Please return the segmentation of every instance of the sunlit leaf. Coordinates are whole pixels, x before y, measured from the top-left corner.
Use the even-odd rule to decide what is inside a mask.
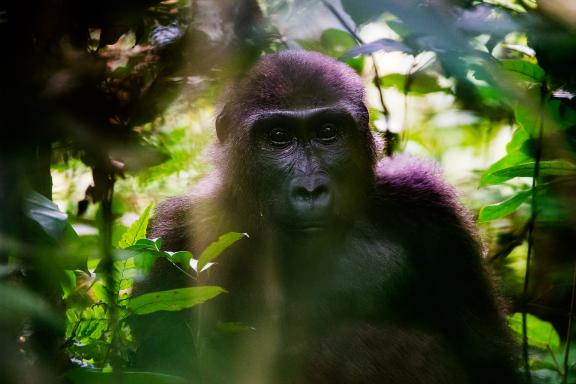
[[[150,217],[150,213],[152,209],[153,204],[149,204],[144,211],[140,216],[126,231],[122,236],[117,246],[121,248],[126,248],[135,244],[137,240],[141,239],[146,237],[146,231]]]
[[[227,291],[218,286],[200,286],[198,287],[193,287],[169,290],[147,293],[130,299],[128,303],[128,308],[132,313],[140,315],[161,311],[177,311],[199,305]]]
[[[552,176],[572,176],[576,175],[576,165],[570,162],[562,160],[552,160],[548,161],[540,161],[539,166],[539,171],[541,176],[545,175]],[[495,176],[508,179],[516,177],[533,177],[536,163],[535,161],[531,161],[499,170],[494,172]]]
[[[517,210],[522,203],[528,199],[531,195],[531,190],[526,190],[518,193],[509,199],[502,202],[496,204],[483,207],[480,211],[478,220],[482,222],[494,220],[512,213]]]
[[[196,272],[202,272],[207,270],[216,264],[211,262],[207,263],[203,266],[201,270],[198,270],[198,260],[192,258],[189,260],[189,264],[192,269]]]
[[[506,146],[506,150],[509,154],[522,149],[525,142],[530,139],[529,134],[521,127],[517,127],[514,131],[512,137],[510,141]]]
[[[514,107],[514,117],[517,123],[528,133],[535,137],[537,136],[538,128],[540,120],[537,111],[529,108],[524,105],[518,105]]]
[[[141,251],[136,253],[134,257],[134,263],[136,268],[145,272],[149,272],[154,264],[160,252],[154,251]]]
[[[509,179],[509,177],[499,176],[494,173],[504,169],[520,164],[524,163],[533,159],[528,155],[521,151],[516,152],[510,153],[491,165],[482,175],[480,181],[480,186],[485,186],[489,185],[498,184],[505,181]]]
[[[209,245],[202,253],[198,259],[198,264],[197,268],[201,271],[207,263],[212,261],[217,257],[225,250],[239,240],[243,238],[247,238],[249,236],[245,233],[230,232],[221,236],[214,242]]]
[[[543,69],[538,65],[528,61],[519,59],[510,59],[508,60],[501,60],[501,64],[503,68],[507,70],[521,75],[527,78],[536,82],[542,82],[545,78],[545,73]]]
[[[548,345],[553,349],[559,348],[560,344],[560,337],[554,328],[551,323],[544,321],[533,315],[527,313],[527,333],[529,345],[535,347],[546,350]],[[522,313],[514,313],[508,317],[508,323],[511,329],[520,341],[522,338]]]

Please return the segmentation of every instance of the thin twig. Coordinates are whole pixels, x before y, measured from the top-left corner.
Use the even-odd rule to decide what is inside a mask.
[[[384,133],[386,138],[389,129],[389,122],[390,114],[385,102],[382,88],[380,84],[380,75],[376,64],[376,60],[374,54],[370,54],[373,69],[374,73],[373,83],[378,91],[379,99],[381,106],[381,110],[385,120],[385,129]],[[346,21],[334,7],[334,6],[325,0],[321,0],[323,4],[336,18],[347,32],[356,40],[357,44],[362,45],[366,43],[363,40],[356,32]],[[390,145],[387,145],[388,148]]]

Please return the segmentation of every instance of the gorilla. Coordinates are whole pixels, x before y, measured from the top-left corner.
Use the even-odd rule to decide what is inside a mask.
[[[171,251],[188,250],[197,255],[221,234],[232,231],[249,233],[249,237],[229,247],[201,282],[192,279],[164,259],[158,259],[146,281],[137,287],[134,294],[206,283],[221,285],[229,292],[191,311],[147,314],[133,328],[139,346],[135,365],[184,374],[194,383],[344,383],[436,384],[518,382],[514,353],[493,289],[481,262],[482,246],[468,213],[458,202],[454,189],[444,183],[437,168],[429,162],[399,155],[378,161],[361,80],[348,66],[315,52],[287,51],[262,57],[248,73],[228,90],[216,121],[215,170],[196,186],[189,195],[169,199],[158,207],[147,237],[162,237],[164,249]]]

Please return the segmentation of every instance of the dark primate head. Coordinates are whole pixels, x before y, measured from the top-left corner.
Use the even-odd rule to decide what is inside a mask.
[[[366,187],[370,184],[374,165],[374,142],[368,126],[368,114],[364,101],[364,89],[357,74],[344,64],[317,53],[298,51],[288,51],[263,57],[240,82],[234,85],[226,96],[227,101],[217,119],[216,127],[221,149],[230,163],[223,165],[236,185],[226,188],[238,192],[236,198],[241,198],[243,206],[249,206],[252,211],[244,213],[262,216],[270,223],[303,232],[314,232],[336,225],[357,209],[366,196]],[[247,204],[247,200],[252,200],[256,205]]]

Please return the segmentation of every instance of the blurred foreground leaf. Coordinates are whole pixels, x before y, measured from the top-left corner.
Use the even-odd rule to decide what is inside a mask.
[[[21,323],[25,319],[30,317],[44,321],[55,327],[59,327],[61,322],[58,316],[48,304],[41,297],[34,293],[18,287],[0,284],[0,324],[10,324]]]
[[[393,87],[402,92],[406,91],[415,94],[425,94],[437,92],[449,92],[449,89],[441,86],[438,82],[438,78],[433,75],[423,72],[418,72],[408,75],[394,73],[384,76],[380,78],[381,85],[385,87]]]
[[[185,384],[188,382],[180,377],[164,374],[149,372],[122,372],[121,377],[121,382],[125,384]],[[81,368],[76,368],[67,372],[66,376],[75,384],[99,384],[116,383],[117,381],[111,372],[102,372],[101,370]]]

